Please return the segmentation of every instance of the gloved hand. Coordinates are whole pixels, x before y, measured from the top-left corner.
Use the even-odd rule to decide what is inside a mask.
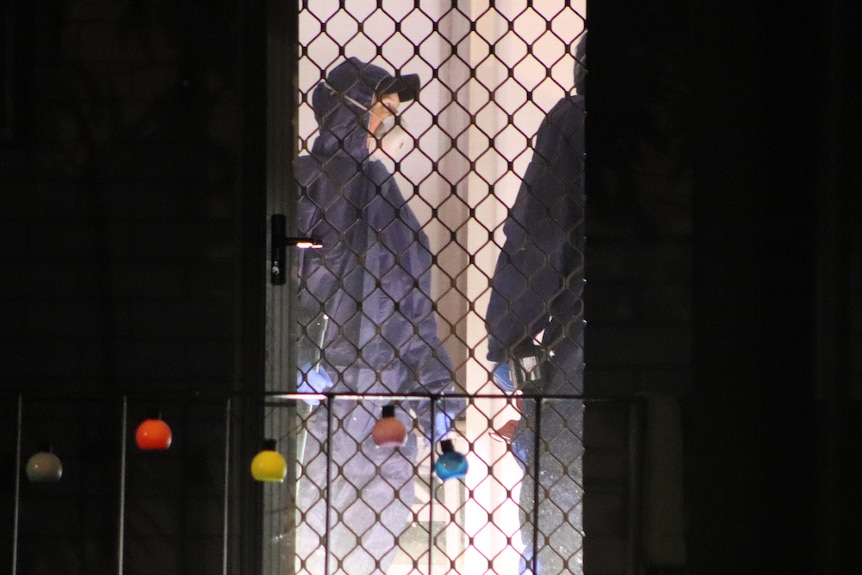
[[[433,442],[436,443],[449,437],[452,425],[452,421],[448,415],[442,410],[437,410],[435,414],[433,426]]]
[[[327,372],[321,365],[316,371],[310,363],[305,363],[299,370],[297,382],[297,391],[303,393],[321,393],[332,387],[333,383]],[[302,399],[308,405],[315,406],[319,404],[319,399],[311,397]]]
[[[505,393],[512,393],[515,391],[515,387],[511,380],[508,362],[504,362],[500,363],[495,363],[492,374],[494,383]]]
[[[515,393],[515,387],[512,382],[508,362],[494,364],[493,379],[495,384],[505,393]],[[490,434],[492,438],[509,444],[512,440],[519,418],[508,420],[500,429],[491,430]],[[518,398],[516,405],[517,412],[521,411],[523,400]]]
[[[512,441],[519,419],[511,419],[498,429],[492,429],[490,432],[490,436],[495,440],[509,444]]]

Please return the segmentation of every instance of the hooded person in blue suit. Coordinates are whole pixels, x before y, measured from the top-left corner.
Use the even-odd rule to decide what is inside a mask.
[[[499,435],[511,442],[511,450],[524,472],[519,499],[523,550],[520,572],[547,575],[583,573],[582,481],[583,427],[583,347],[584,325],[583,304],[585,227],[584,150],[586,32],[577,45],[575,57],[575,93],[560,100],[548,114],[539,129],[533,156],[504,226],[505,239],[491,283],[492,289],[485,320],[488,332],[488,360],[494,363],[494,382],[505,392],[514,393],[518,382],[511,377],[510,368],[522,356],[538,358],[541,377],[522,389],[522,419]],[[537,401],[529,396],[553,395],[559,398]],[[533,342],[540,336],[541,346]]]
[[[453,366],[438,336],[438,326],[430,293],[432,262],[427,237],[383,160],[396,152],[405,137],[398,114],[400,105],[419,96],[418,75],[394,75],[379,67],[351,57],[333,68],[314,90],[311,102],[320,131],[309,154],[298,158],[297,177],[301,191],[298,206],[298,233],[322,240],[322,250],[304,250],[300,258],[300,338],[309,342],[315,318],[327,317],[321,344],[312,345],[317,357],[303,357],[301,344],[299,390],[383,395],[413,393],[443,394],[453,388]],[[309,418],[297,495],[296,546],[297,573],[344,573],[355,575],[385,572],[398,551],[398,540],[412,517],[417,447],[416,435],[410,432],[402,447],[377,447],[372,440],[372,429],[387,401],[335,399],[315,406]],[[412,431],[415,418],[427,441],[439,441],[448,431],[463,402],[451,398],[436,401],[433,418],[430,401],[421,399],[397,402],[396,416]]]

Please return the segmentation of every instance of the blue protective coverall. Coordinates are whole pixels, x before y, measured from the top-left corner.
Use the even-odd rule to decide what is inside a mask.
[[[313,91],[312,104],[320,130],[310,154],[298,158],[297,175],[301,193],[298,205],[298,233],[322,239],[323,249],[303,251],[300,264],[300,308],[307,319],[325,311],[329,319],[320,356],[320,366],[333,382],[332,392],[374,394],[426,392],[440,395],[453,387],[452,364],[438,336],[436,315],[430,294],[432,262],[427,237],[384,163],[370,159],[367,146],[369,114],[376,93],[393,79],[384,69],[351,58],[336,66]],[[325,548],[329,549],[328,572],[355,575],[384,572],[398,551],[398,538],[407,528],[414,496],[416,437],[412,432],[401,448],[375,447],[370,434],[383,405],[390,402],[336,399],[315,408],[309,419],[297,496],[298,518],[296,527],[297,573],[324,574]],[[428,440],[438,439],[448,428],[463,401],[449,400],[435,404],[440,408],[433,433],[429,400],[400,401],[396,415],[411,431],[414,414]]]
[[[540,127],[533,156],[504,227],[506,239],[497,262],[486,319],[489,338],[488,359],[494,363],[509,362],[517,348],[541,334],[541,348],[551,354],[543,366],[543,386],[539,393],[570,396],[574,399],[541,400],[538,451],[535,431],[537,402],[525,395],[522,417],[512,439],[512,451],[525,472],[520,491],[521,533],[525,549],[520,572],[541,574],[582,573],[583,552],[582,507],[583,402],[577,398],[583,392],[583,305],[585,224],[584,219],[584,96],[574,95],[563,99],[552,109]],[[534,530],[536,500],[538,496],[538,530]],[[540,481],[535,485],[536,469]]]

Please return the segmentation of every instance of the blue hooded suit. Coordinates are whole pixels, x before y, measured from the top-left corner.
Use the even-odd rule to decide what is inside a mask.
[[[333,382],[331,392],[363,394],[444,393],[453,386],[452,364],[438,337],[434,306],[430,295],[432,260],[427,238],[384,163],[370,159],[367,146],[369,114],[375,95],[398,92],[403,102],[417,95],[417,76],[394,77],[383,69],[351,58],[336,66],[313,92],[312,104],[320,130],[309,155],[298,158],[297,175],[301,193],[298,208],[298,233],[322,239],[323,249],[303,251],[300,262],[300,307],[305,323],[324,312],[329,318],[320,355],[320,366]],[[329,573],[363,574],[385,572],[398,550],[398,538],[407,527],[414,496],[416,437],[412,432],[401,448],[376,447],[370,434],[385,402],[338,398],[316,408],[310,416],[297,502],[297,572],[321,574],[327,561]],[[429,400],[400,401],[396,415],[411,430],[415,416],[429,441],[448,431],[448,420],[433,427]],[[454,417],[458,402],[436,404]]]
[[[541,334],[542,346],[548,356],[543,366],[543,385],[538,394],[563,396],[538,402],[525,391],[522,417],[512,439],[512,452],[525,472],[520,489],[521,538],[524,548],[520,572],[547,575],[583,573],[582,495],[583,415],[583,356],[584,216],[584,96],[574,94],[559,101],[540,126],[533,156],[503,230],[507,238],[497,261],[486,318],[490,361],[501,364],[510,361],[519,348]]]

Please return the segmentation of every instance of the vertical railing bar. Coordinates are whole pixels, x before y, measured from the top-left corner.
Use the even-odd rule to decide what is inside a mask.
[[[627,543],[628,551],[627,574],[634,575],[638,574],[638,567],[641,563],[641,527],[640,522],[642,501],[641,496],[641,491],[645,436],[646,416],[643,404],[637,401],[629,403],[629,466],[628,497],[630,502],[628,516]]]
[[[224,484],[223,507],[223,544],[222,548],[223,558],[223,566],[222,571],[223,575],[228,575],[229,519],[230,466],[231,462],[230,454],[231,448],[231,419],[232,401],[229,396],[226,401],[225,418],[224,464]]]
[[[127,459],[126,455],[127,447],[127,396],[123,396],[122,401],[121,418],[120,467],[119,506],[118,529],[118,571],[118,575],[123,575],[124,569],[124,545],[125,511]]]
[[[330,560],[329,545],[329,536],[331,529],[330,515],[331,513],[331,484],[332,478],[331,474],[332,458],[332,433],[333,421],[334,397],[327,397],[326,401],[327,411],[326,469],[325,522],[324,545],[324,574],[329,575],[330,571],[329,560]]]
[[[18,540],[19,532],[20,496],[21,467],[22,455],[23,417],[23,395],[19,393],[17,404],[16,456],[15,459],[15,475],[14,498],[13,521],[12,556],[11,575],[17,575],[17,570]]]
[[[434,524],[433,520],[434,516],[434,504],[436,497],[434,486],[435,445],[434,441],[437,431],[435,428],[436,416],[435,412],[436,406],[436,402],[432,399],[430,403],[430,422],[431,420],[430,447],[429,488],[429,510],[428,529],[429,533],[428,540],[428,571],[429,575],[432,573],[433,566],[434,534]]]
[[[533,573],[537,573],[538,560],[539,516],[540,472],[541,448],[541,412],[543,397],[537,396],[535,400],[534,450],[533,479],[533,508],[532,513],[533,517],[532,544],[533,549],[531,559],[531,567]]]

